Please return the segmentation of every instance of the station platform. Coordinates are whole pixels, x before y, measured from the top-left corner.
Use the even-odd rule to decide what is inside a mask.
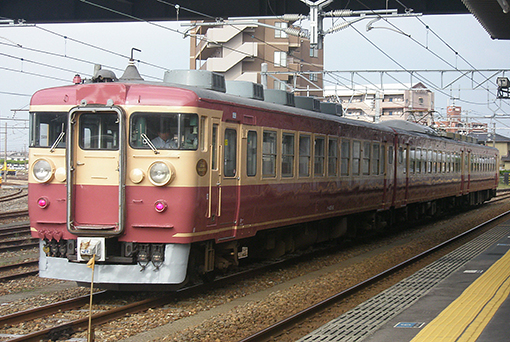
[[[508,325],[510,314],[510,220],[501,224],[438,260],[350,311],[333,320],[299,340],[299,342],[361,341],[366,342],[399,342],[403,341],[422,342],[440,341],[445,342],[489,342],[510,341],[510,337]]]

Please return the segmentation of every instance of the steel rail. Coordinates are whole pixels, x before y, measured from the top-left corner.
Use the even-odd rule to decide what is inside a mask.
[[[0,219],[16,217],[25,216],[29,215],[28,214],[28,210],[20,210],[18,211],[11,211],[0,213]]]
[[[15,197],[18,195],[22,192],[22,189],[20,187],[16,193],[14,193],[6,195],[0,197],[0,202],[8,201],[19,197]],[[27,195],[22,195],[24,196],[19,196],[21,197],[25,197]]]
[[[322,311],[341,300],[356,293],[377,282],[413,264],[449,245],[469,235],[506,216],[510,216],[510,210],[479,225],[417,255],[393,267],[370,278],[336,294],[322,301],[276,323],[247,337],[240,340],[239,342],[244,342],[267,341],[281,332]]]
[[[46,305],[31,309],[21,311],[11,314],[3,316],[0,316],[0,326],[11,325],[29,321],[29,320],[42,317],[66,310],[74,309],[88,304],[90,299],[90,294],[59,302]],[[106,296],[107,291],[100,291],[93,294],[93,299],[101,299]]]

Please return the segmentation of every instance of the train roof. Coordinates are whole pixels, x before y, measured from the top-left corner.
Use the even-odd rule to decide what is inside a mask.
[[[338,115],[337,111],[325,113],[313,102],[313,98],[298,97],[302,108],[294,106],[294,95],[284,91],[280,94],[271,90],[265,90],[261,93],[262,86],[251,82],[233,82],[229,87],[235,91],[228,91],[223,75],[202,70],[181,70],[166,72],[164,82],[144,81],[134,66],[131,62],[121,78],[117,79],[113,72],[106,70],[98,71],[93,82],[104,82],[122,84],[129,87],[146,85],[167,88],[173,88],[189,90],[195,94],[199,100],[231,104],[275,112],[286,115],[296,115],[324,120],[350,126],[394,134],[411,134],[439,138],[445,138],[429,127],[402,120],[392,120],[374,123],[346,118]],[[264,101],[264,95],[271,92],[272,102]],[[67,89],[77,85],[46,89],[48,90]],[[37,95],[44,97],[45,89],[36,93],[33,98]],[[285,105],[285,94],[290,94],[287,98],[287,102]],[[249,91],[251,86],[253,93]],[[281,102],[279,98],[284,98]]]

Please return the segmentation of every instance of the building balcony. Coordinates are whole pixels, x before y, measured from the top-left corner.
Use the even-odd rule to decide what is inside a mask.
[[[220,58],[208,58],[206,65],[206,70],[218,72],[226,72],[233,67],[242,61],[246,59],[257,57],[257,48],[258,44],[255,42],[248,42],[239,46],[233,51],[225,49],[223,50],[224,56]]]

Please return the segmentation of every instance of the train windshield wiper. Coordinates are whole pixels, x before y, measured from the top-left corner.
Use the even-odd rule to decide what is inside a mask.
[[[65,133],[66,132],[62,131],[57,138],[51,147],[50,152],[54,152],[56,147],[62,140],[65,134]]]
[[[159,154],[160,153],[154,145],[150,140],[145,133],[141,133],[141,137],[142,137],[144,142],[148,145],[155,154]]]

